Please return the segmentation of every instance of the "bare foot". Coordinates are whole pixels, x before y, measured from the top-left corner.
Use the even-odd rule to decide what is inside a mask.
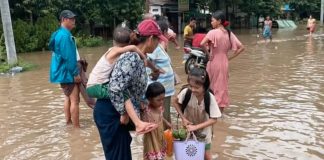
[[[77,125],[73,125],[74,129],[80,129],[80,125],[79,124]]]
[[[67,126],[72,125],[72,120],[68,120],[66,123]]]

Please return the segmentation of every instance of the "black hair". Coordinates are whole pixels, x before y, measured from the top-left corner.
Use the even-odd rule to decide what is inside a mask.
[[[163,85],[159,82],[154,82],[150,84],[147,88],[147,90],[145,94],[146,98],[148,99],[156,97],[162,94],[165,94],[165,89]]]
[[[190,23],[192,21],[196,21],[196,18],[195,17],[191,17],[190,19]]]
[[[162,17],[160,15],[156,14],[154,15],[155,21],[157,21],[161,20]]]
[[[190,71],[190,72],[188,76],[188,84],[190,80],[194,80],[194,82],[200,85],[203,85],[205,91],[209,89],[210,83],[209,77],[208,74],[205,69],[196,67],[191,70]]]
[[[214,19],[219,20],[220,20],[222,25],[224,25],[224,24],[226,21],[226,17],[224,12],[222,11],[217,11],[213,13],[212,16]],[[228,28],[224,28],[227,30],[229,38],[230,44],[232,47],[231,36],[231,32]]]
[[[127,27],[118,26],[118,27],[114,29],[113,35],[113,39],[116,43],[123,44],[129,44],[131,39],[130,36],[132,31]]]
[[[191,80],[198,84],[203,85],[204,89],[204,96],[205,110],[210,116],[210,102],[211,96],[210,98],[210,93],[214,93],[209,89],[210,83],[210,82],[208,74],[205,69],[194,67],[190,72],[187,80],[189,84]],[[181,105],[181,109],[183,113],[185,109],[186,108],[191,97],[192,92],[190,88],[188,88],[183,101]]]
[[[213,13],[212,16],[213,18],[217,20],[221,20],[221,24],[224,24],[226,20],[226,17],[224,12],[222,11],[217,11]]]
[[[168,24],[169,23],[165,20],[163,19],[159,19],[161,20],[157,21],[157,23],[159,26],[162,32],[163,33],[167,32],[169,27]]]

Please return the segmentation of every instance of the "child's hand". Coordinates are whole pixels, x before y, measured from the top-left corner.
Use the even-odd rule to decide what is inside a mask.
[[[121,116],[120,119],[120,123],[123,125],[127,125],[129,122],[129,118],[128,114],[125,114]]]
[[[182,118],[183,127],[184,126],[192,125],[193,123],[186,119],[187,118]]]
[[[195,125],[187,125],[186,127],[188,131],[188,132],[192,132],[198,130],[197,126]]]
[[[136,124],[136,134],[144,134],[150,132],[158,127],[158,125],[153,123],[149,123],[141,121],[137,126]]]
[[[138,53],[138,54],[141,58],[141,59],[145,60],[146,59],[146,55],[136,46],[134,45],[130,45],[130,51]]]
[[[151,79],[155,81],[156,80],[158,79],[160,74],[165,74],[165,71],[162,69],[158,69],[154,71],[150,74]]]
[[[165,74],[166,72],[162,69],[159,68],[156,72],[158,72],[160,74]]]
[[[74,82],[77,83],[81,83],[81,77],[82,76],[78,75],[74,77]]]

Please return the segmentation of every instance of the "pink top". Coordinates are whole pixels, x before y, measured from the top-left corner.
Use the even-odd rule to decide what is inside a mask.
[[[229,38],[228,31],[224,29],[214,29],[210,31],[209,31],[207,35],[206,36],[210,42],[211,55],[210,56],[210,61],[212,61],[215,55],[222,54],[226,55],[227,57],[228,52],[230,49],[235,50],[237,50],[242,44],[232,32],[231,33],[230,37],[231,37],[230,41]]]
[[[219,107],[225,107],[229,106],[228,80],[228,53],[230,49],[237,50],[242,44],[232,32],[230,34],[230,38],[227,30],[223,29],[215,29],[208,32],[206,36],[209,41],[209,46],[211,50],[210,57],[210,61],[208,62],[206,70],[207,70],[211,82],[210,87],[214,93],[217,102]]]

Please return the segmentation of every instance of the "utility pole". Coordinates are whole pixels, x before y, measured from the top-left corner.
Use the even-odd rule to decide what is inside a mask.
[[[2,22],[3,26],[3,30],[5,39],[5,43],[7,55],[8,64],[11,65],[15,65],[17,62],[17,58],[15,46],[13,31],[12,26],[11,17],[10,13],[9,4],[8,0],[0,0],[0,6]]]
[[[320,15],[321,13],[320,18],[320,25],[323,26],[323,22],[324,18],[323,19],[324,14],[323,16],[324,12],[324,0],[321,0],[321,10]]]

